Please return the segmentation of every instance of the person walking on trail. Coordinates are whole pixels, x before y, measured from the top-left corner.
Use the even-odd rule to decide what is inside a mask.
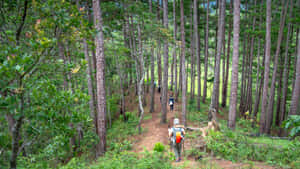
[[[173,111],[174,107],[174,98],[171,96],[170,95],[169,101],[170,111]]]
[[[179,162],[181,159],[181,150],[182,146],[184,143],[184,137],[185,133],[184,129],[182,125],[179,125],[179,119],[177,118],[175,118],[173,122],[173,126],[174,125],[170,130],[169,128],[169,137],[171,140],[171,144],[175,154],[176,160],[176,162]]]

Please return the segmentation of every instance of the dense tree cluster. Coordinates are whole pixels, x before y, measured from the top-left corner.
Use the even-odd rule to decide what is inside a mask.
[[[97,157],[103,155],[106,150],[106,130],[115,118],[122,116],[123,120],[127,121],[125,96],[133,90],[139,101],[139,130],[140,132],[146,104],[150,104],[150,112],[154,111],[155,104],[162,104],[161,123],[166,123],[168,98],[170,90],[176,100],[182,100],[182,113],[180,117],[183,123],[187,125],[186,117],[188,100],[197,102],[197,109],[201,110],[200,102],[210,103],[209,118],[214,118],[214,113],[229,106],[228,127],[234,130],[237,117],[251,120],[254,127],[260,127],[260,133],[269,134],[274,130],[279,136],[287,135],[282,125],[289,115],[300,115],[300,41],[299,37],[300,9],[300,0],[273,1],[269,0],[148,0],[122,0],[118,1],[96,0],[89,1],[77,0],[5,0],[0,2],[0,127],[0,166],[16,168],[18,157],[35,157],[38,153],[36,160],[47,160],[51,163],[63,162],[67,159],[86,149],[94,150]],[[162,94],[161,103],[156,103],[154,99],[155,89]],[[146,93],[150,93],[150,100],[146,99]]]

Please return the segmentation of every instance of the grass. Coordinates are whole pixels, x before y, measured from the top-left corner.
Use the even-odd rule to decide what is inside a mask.
[[[260,144],[271,145],[276,147],[287,148],[288,148],[288,146],[291,141],[289,140],[278,139],[274,139],[267,137],[262,136],[260,137],[248,137],[249,141],[250,142]]]

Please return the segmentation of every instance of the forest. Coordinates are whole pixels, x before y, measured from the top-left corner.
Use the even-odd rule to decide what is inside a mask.
[[[50,168],[69,169],[132,169],[160,169],[203,168],[207,169],[222,168],[230,169],[239,168],[260,168],[264,169],[287,168],[300,169],[300,0],[0,0],[0,168],[21,169],[46,169]],[[180,128],[180,140],[177,134]]]

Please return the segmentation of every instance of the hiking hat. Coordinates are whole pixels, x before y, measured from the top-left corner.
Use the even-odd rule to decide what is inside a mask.
[[[179,123],[179,119],[177,118],[175,118],[173,122],[174,125],[178,125]]]

